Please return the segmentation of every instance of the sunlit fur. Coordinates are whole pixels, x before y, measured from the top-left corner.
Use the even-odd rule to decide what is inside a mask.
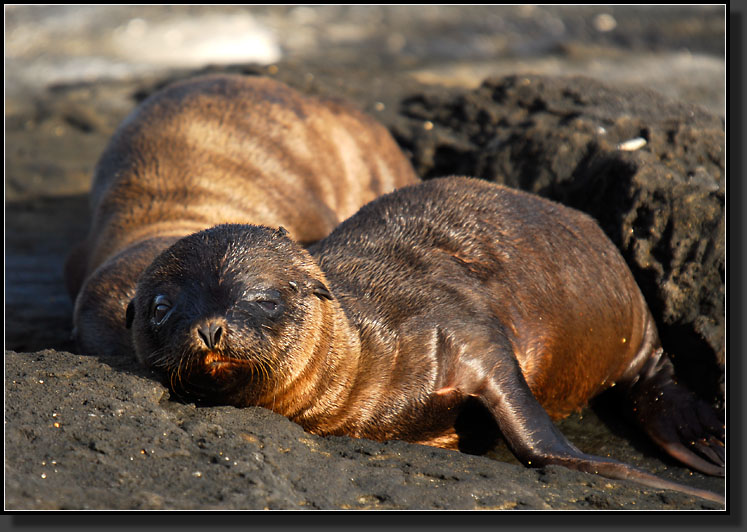
[[[590,217],[538,197],[473,179],[451,177],[401,189],[367,205],[307,251],[282,232],[250,225],[223,225],[179,241],[157,259],[141,280],[134,303],[133,335],[139,357],[147,363],[157,359],[185,391],[226,404],[266,406],[319,434],[343,434],[380,440],[399,439],[464,450],[486,450],[500,432],[521,461],[536,466],[554,463],[718,499],[668,482],[610,459],[584,454],[570,444],[550,421],[582,407],[599,392],[616,385],[629,409],[636,399],[645,401],[646,417],[638,420],[654,440],[699,433],[707,448],[688,443],[662,447],[692,467],[723,475],[723,426],[710,408],[674,381],[669,362],[662,360],[652,316],[622,257]],[[182,348],[194,324],[214,314],[229,318],[238,298],[220,299],[221,289],[241,293],[270,288],[282,295],[282,311],[268,321],[259,310],[238,320],[228,318],[225,355],[257,361],[266,372],[234,370],[207,380],[195,360],[205,360],[206,348]],[[148,306],[159,293],[186,303],[172,328],[155,328],[149,323]],[[678,432],[672,412],[658,410],[654,391],[672,409],[698,412],[687,432]]]
[[[275,80],[259,77],[219,74],[179,81],[149,96],[117,129],[97,164],[91,192],[92,221],[88,237],[71,251],[65,267],[65,278],[70,295],[75,301],[73,317],[79,351],[87,354],[131,356],[133,346],[125,329],[125,308],[134,295],[136,279],[153,258],[179,238],[220,223],[248,223],[284,226],[297,241],[308,243],[318,240],[367,202],[381,194],[418,181],[409,163],[385,127],[352,107],[328,99],[308,97]]]

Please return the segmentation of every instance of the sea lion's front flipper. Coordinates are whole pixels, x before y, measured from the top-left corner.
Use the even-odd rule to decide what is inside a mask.
[[[710,475],[724,476],[725,450],[725,428],[712,406],[701,400],[690,391],[676,382],[672,364],[661,348],[653,352],[636,377],[628,384],[621,383],[620,389],[625,393],[633,411],[633,416],[647,434],[664,450],[687,466]]]
[[[486,405],[496,420],[509,446],[520,461],[531,467],[541,467],[554,464],[615,479],[630,480],[652,488],[673,490],[720,503],[724,502],[723,496],[658,478],[651,474],[619,462],[583,453],[569,442],[555,426],[548,415],[530,391],[515,358],[504,356],[486,377],[481,386],[474,394]]]

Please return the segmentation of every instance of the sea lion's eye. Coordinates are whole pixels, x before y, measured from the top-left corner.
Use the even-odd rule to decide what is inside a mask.
[[[274,313],[277,309],[278,305],[276,302],[268,300],[258,300],[257,303],[263,311],[270,313]]]
[[[152,320],[156,325],[160,324],[164,321],[172,307],[170,301],[166,297],[162,295],[157,295],[153,302]]]
[[[270,317],[276,317],[282,312],[282,301],[280,292],[276,290],[267,290],[257,294],[253,299],[254,303],[266,314]]]

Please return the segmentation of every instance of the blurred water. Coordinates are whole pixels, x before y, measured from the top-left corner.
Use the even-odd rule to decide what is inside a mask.
[[[277,40],[248,13],[207,13],[192,16],[187,12],[160,13],[143,7],[135,8],[100,6],[23,6],[6,9],[6,68],[14,73],[14,81],[45,84],[96,79],[104,77],[118,78],[166,67],[197,67],[212,63],[252,62],[266,64],[278,61],[282,56]]]
[[[676,89],[672,96],[693,99],[716,84],[715,94],[723,92],[725,40],[725,7],[716,5],[692,6],[395,6],[274,6],[55,6],[14,5],[5,7],[6,41],[6,91],[15,94],[38,90],[50,84],[126,77],[167,68],[200,67],[209,64],[248,63],[270,64],[288,59],[326,68],[379,70],[389,72],[415,72],[426,82],[475,85],[485,76],[509,72],[558,73],[584,73],[616,82],[629,77],[667,91],[672,84]],[[723,97],[715,99],[715,109],[721,110]]]

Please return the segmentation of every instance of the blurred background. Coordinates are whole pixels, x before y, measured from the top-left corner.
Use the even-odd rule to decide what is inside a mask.
[[[472,87],[478,85],[486,76],[516,73],[583,74],[621,85],[643,85],[673,97],[697,103],[718,114],[724,114],[725,70],[725,4],[718,5],[600,6],[426,6],[333,6],[59,6],[6,5],[6,106],[51,85],[103,79],[121,79],[170,68],[194,68],[211,64],[292,62],[310,68],[337,68],[349,71],[378,71],[411,76],[421,82]]]

